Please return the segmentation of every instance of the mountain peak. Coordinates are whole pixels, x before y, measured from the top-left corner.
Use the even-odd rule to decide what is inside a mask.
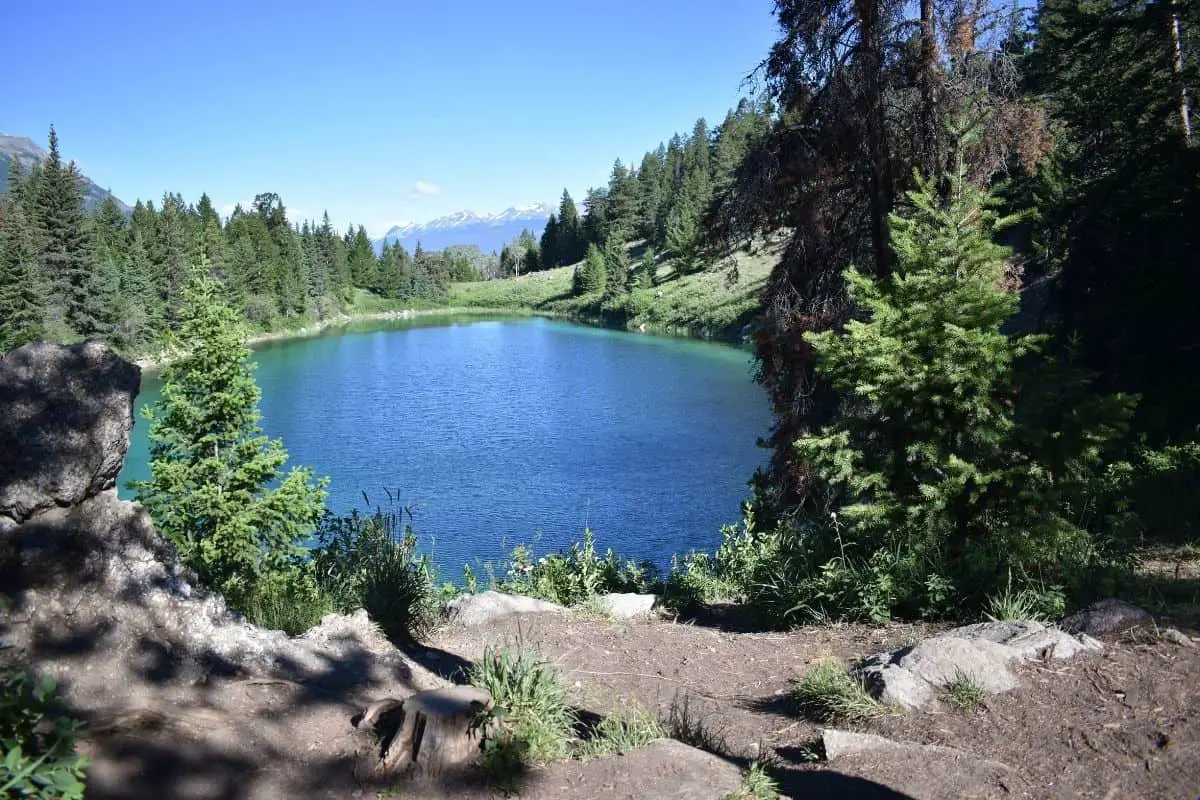
[[[539,236],[549,216],[557,211],[557,206],[544,202],[535,202],[511,207],[496,213],[481,213],[469,210],[460,211],[422,223],[402,222],[394,225],[376,242],[376,246],[399,242],[411,251],[419,240],[425,250],[440,250],[452,245],[477,245],[483,252],[497,251],[527,228]]]
[[[43,160],[49,153],[30,138],[11,134],[0,133],[0,193],[7,191],[7,178],[10,159],[14,158],[27,170],[36,162]],[[92,180],[81,174],[83,192],[85,204],[89,209],[98,208],[111,193],[95,184]],[[114,196],[118,206],[126,215],[133,210],[126,204]],[[69,155],[64,154],[64,161],[70,161]]]

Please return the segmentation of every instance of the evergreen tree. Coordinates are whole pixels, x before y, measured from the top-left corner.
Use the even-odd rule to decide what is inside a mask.
[[[573,265],[583,258],[585,245],[577,208],[568,191],[564,188],[557,217],[558,235],[558,243],[555,250],[562,265]]]
[[[645,249],[638,271],[637,279],[639,287],[645,289],[652,288],[655,283],[657,268],[657,259],[654,251],[649,245]]]
[[[605,297],[617,297],[628,293],[631,271],[631,266],[627,244],[614,233],[609,239],[604,250],[604,258],[606,271],[605,280]]]
[[[220,287],[207,275],[196,275],[187,286],[180,336],[187,355],[164,369],[162,399],[149,409],[151,480],[135,484],[138,499],[149,509],[159,530],[177,546],[181,559],[236,607],[245,608],[263,582],[285,571],[299,551],[299,542],[310,533],[324,510],[325,482],[314,482],[308,469],[295,468],[285,475],[281,470],[288,457],[281,442],[262,435],[259,408],[260,395],[236,314],[222,300]]]
[[[1035,444],[1058,438],[1023,426],[1014,405],[1017,359],[1038,349],[1037,337],[1010,337],[1001,328],[1019,307],[1019,297],[1000,286],[1009,252],[992,241],[995,218],[990,201],[967,184],[962,168],[949,176],[946,200],[931,182],[920,181],[906,213],[890,217],[891,239],[896,254],[895,273],[884,281],[852,268],[845,274],[852,296],[865,311],[865,319],[849,321],[843,330],[808,335],[821,374],[842,394],[842,414],[835,422],[795,442],[796,451],[827,485],[828,514],[815,517],[823,532],[805,538],[806,592],[834,599],[838,609],[882,618],[894,613],[942,614],[964,599],[977,602],[1012,576],[1038,575],[1055,583],[1079,575],[1096,552],[1090,536],[1063,498],[1074,475],[1100,469],[1095,456],[1130,411],[1122,397],[1094,401],[1100,423],[1073,432],[1061,446],[1071,453],[1048,460]]]
[[[604,292],[607,278],[607,264],[603,253],[594,243],[588,246],[587,254],[582,264],[577,266],[573,278],[573,290],[576,295],[583,295],[600,293]]]
[[[42,166],[35,206],[35,219],[39,270],[52,289],[56,303],[61,308],[62,320],[75,335],[86,336],[100,332],[104,315],[100,294],[97,289],[95,256],[83,200],[80,179],[73,163],[64,166],[61,160],[56,132],[51,126],[49,137],[49,153]]]
[[[0,211],[0,354],[33,340],[42,335],[44,310],[43,299],[45,290],[37,270],[36,259],[35,236],[21,203],[13,201],[9,194],[9,200]],[[10,189],[14,186],[10,175]]]
[[[560,239],[560,233],[558,223],[555,215],[551,214],[547,222],[540,240],[540,269],[551,269],[561,265],[562,261],[559,249]]]

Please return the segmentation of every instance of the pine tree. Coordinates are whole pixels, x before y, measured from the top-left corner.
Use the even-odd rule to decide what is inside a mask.
[[[640,288],[647,289],[652,288],[655,283],[657,268],[657,258],[653,249],[649,246],[646,246],[643,257],[638,270],[637,281]]]
[[[1078,431],[1066,448],[1074,454],[1049,462],[1030,443],[1047,439],[1035,430],[1023,429],[1014,404],[1017,360],[1039,348],[1040,337],[1010,337],[1001,328],[1019,307],[1019,296],[1001,287],[1008,251],[992,240],[996,217],[991,200],[968,185],[963,168],[949,176],[946,200],[931,181],[919,181],[906,212],[889,217],[896,270],[882,282],[855,268],[845,273],[853,298],[865,312],[865,319],[849,321],[843,330],[808,335],[820,372],[843,397],[839,420],[795,442],[796,451],[825,483],[834,506],[821,534],[808,537],[806,558],[817,594],[839,584],[839,604],[879,618],[896,612],[938,615],[964,599],[979,602],[987,591],[1000,587],[1009,575],[1040,575],[1055,582],[1077,573],[1093,552],[1088,533],[1065,513],[1061,487],[1130,411],[1122,397],[1099,402],[1108,421],[1092,430]],[[838,575],[861,568],[862,574],[838,584]]]
[[[577,266],[573,278],[573,287],[575,295],[582,295],[604,293],[607,277],[607,264],[603,253],[594,243],[588,246],[587,254],[582,264]]]
[[[10,200],[0,211],[0,354],[39,337],[42,333],[44,312],[43,301],[45,290],[37,269],[35,254],[34,234],[21,204]]]
[[[628,293],[631,271],[631,266],[627,244],[614,233],[609,239],[604,250],[604,257],[606,273],[605,278],[605,297],[617,297]]]
[[[540,240],[540,268],[544,270],[560,266],[562,261],[559,249],[560,239],[559,226],[555,215],[551,214],[547,222]]]
[[[559,239],[556,251],[562,265],[571,265],[577,263],[584,255],[584,242],[577,208],[568,191],[564,188],[557,217]]]
[[[96,262],[78,173],[73,163],[64,166],[61,160],[56,131],[51,127],[49,137],[49,153],[42,166],[34,208],[39,270],[49,284],[56,303],[61,309],[63,323],[76,335],[87,336],[101,331],[103,315],[96,283]]]
[[[149,409],[151,480],[135,484],[138,500],[148,507],[159,530],[175,544],[184,563],[196,570],[206,584],[222,592],[235,607],[245,608],[263,582],[285,571],[299,551],[299,542],[310,533],[324,510],[325,482],[314,482],[309,471],[298,467],[283,475],[287,455],[281,442],[267,438],[260,429],[259,394],[237,315],[223,302],[219,285],[206,275],[198,274],[187,285],[179,335],[188,355],[164,369],[162,399]]]

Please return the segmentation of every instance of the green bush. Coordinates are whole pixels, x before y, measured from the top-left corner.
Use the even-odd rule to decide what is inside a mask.
[[[255,624],[271,630],[280,630],[290,635],[299,635],[316,626],[324,615],[339,611],[328,592],[317,582],[312,563],[298,564],[289,570],[272,574],[258,583],[245,608],[246,617]]]
[[[392,641],[414,641],[425,635],[435,625],[439,611],[439,592],[435,585],[435,573],[428,556],[417,552],[417,539],[410,522],[403,522],[402,515],[408,512],[378,508],[371,515],[363,516],[356,509],[347,516],[326,515],[319,524],[316,536],[317,545],[312,551],[312,573],[319,593],[337,613],[349,613],[363,607]]]
[[[1020,297],[1002,287],[1009,252],[991,240],[997,222],[990,199],[952,173],[941,186],[920,180],[900,212],[889,219],[896,258],[893,276],[879,280],[851,268],[844,276],[861,314],[842,329],[807,335],[817,359],[817,373],[840,397],[840,414],[829,424],[796,440],[796,455],[812,467],[815,503],[781,529],[780,548],[753,584],[750,599],[781,619],[943,617],[978,608],[1013,575],[1021,589],[1049,585],[1078,591],[1098,571],[1126,561],[1135,542],[1128,519],[1110,499],[1121,461],[1120,442],[1133,409],[1132,397],[1095,395],[1090,377],[1061,357],[1043,357],[1044,337],[1010,336],[1003,329],[1018,307]]]
[[[621,561],[610,548],[603,557],[597,552],[592,531],[585,530],[582,542],[573,542],[569,550],[551,554],[535,559],[532,549],[525,545],[519,545],[512,551],[504,578],[493,581],[493,588],[500,591],[534,597],[567,606],[578,605],[597,595],[612,592],[650,592],[660,585],[657,567],[647,562]]]
[[[829,723],[862,722],[886,714],[885,708],[871,697],[864,684],[834,662],[826,661],[807,672],[794,689],[793,694],[805,716],[816,721]]]
[[[592,737],[583,745],[583,756],[594,757],[614,753],[625,753],[633,749],[666,737],[667,733],[659,719],[635,702],[631,703],[603,718],[595,729]]]
[[[81,735],[81,723],[54,712],[57,692],[55,681],[48,676],[39,681],[32,680],[25,672],[5,670],[0,677],[3,681],[0,693],[0,798],[62,798],[66,800],[77,800],[84,796],[84,777],[88,761],[76,753],[76,744]]]
[[[485,770],[494,778],[503,780],[518,764],[551,762],[567,757],[577,719],[566,703],[566,694],[556,669],[529,648],[496,647],[488,644],[482,657],[471,668],[469,678],[472,685],[487,690],[496,704],[484,727]]]

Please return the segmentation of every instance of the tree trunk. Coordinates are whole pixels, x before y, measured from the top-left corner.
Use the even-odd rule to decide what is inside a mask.
[[[1179,114],[1186,145],[1191,146],[1191,130],[1189,101],[1186,84],[1183,73],[1184,64],[1181,40],[1181,26],[1178,14],[1175,10],[1177,0],[1171,0],[1171,32],[1173,51],[1173,69],[1178,87],[1180,99],[1179,104]]]

